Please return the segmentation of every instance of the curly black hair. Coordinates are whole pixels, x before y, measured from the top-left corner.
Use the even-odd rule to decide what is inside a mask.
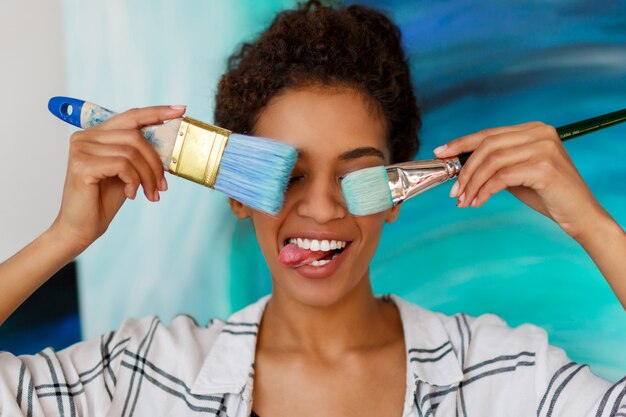
[[[228,60],[228,69],[219,82],[215,110],[215,124],[237,132],[252,132],[260,112],[272,98],[288,89],[309,85],[347,86],[362,92],[372,99],[386,120],[388,129],[388,143],[392,163],[411,160],[417,151],[419,144],[418,131],[421,125],[421,117],[412,86],[408,61],[401,45],[401,34],[397,26],[382,12],[359,5],[344,7],[324,5],[318,0],[312,0],[298,6],[295,10],[288,10],[278,13],[269,27],[253,42],[244,44]]]

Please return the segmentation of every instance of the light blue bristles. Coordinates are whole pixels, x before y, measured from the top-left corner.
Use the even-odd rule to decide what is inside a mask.
[[[278,213],[282,206],[285,192],[297,155],[296,149],[283,143],[268,139],[236,134],[230,134],[220,164],[214,188],[243,203],[263,212],[274,215]]]
[[[341,184],[343,193],[348,209],[352,214],[357,216],[368,215],[383,211],[393,206],[392,197],[388,182],[388,176],[384,166],[378,166],[352,172],[345,176]]]

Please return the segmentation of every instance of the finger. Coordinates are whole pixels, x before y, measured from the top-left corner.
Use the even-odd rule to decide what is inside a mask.
[[[531,146],[525,145],[521,145],[510,148],[502,149],[493,152],[485,159],[481,165],[477,167],[473,175],[466,177],[468,181],[466,185],[459,181],[461,191],[459,195],[463,196],[462,201],[459,206],[464,207],[469,206],[483,185],[487,182],[500,170],[508,166],[512,166],[527,161],[533,156],[535,151]]]
[[[117,176],[125,185],[124,190],[127,197],[134,200],[136,196],[138,188],[141,182],[141,177],[131,164],[118,158],[106,158],[102,167],[102,172],[106,174],[107,177]]]
[[[138,188],[141,182],[140,175],[129,161],[114,157],[108,157],[96,156],[86,153],[73,161],[70,165],[70,170],[75,174],[74,176],[89,184],[98,184],[107,179],[118,178],[125,184],[124,191],[127,197],[134,199]]]
[[[133,170],[124,170],[126,171],[121,171],[118,175],[121,181],[125,183],[124,190],[125,194],[129,199],[134,200],[136,197],[139,186],[141,182],[141,179],[137,171]]]
[[[531,180],[532,173],[536,165],[533,161],[526,161],[525,162],[503,168],[498,171],[492,176],[481,186],[476,195],[469,201],[468,205],[472,204],[472,207],[480,207],[493,195],[505,189],[513,187],[527,187]]]
[[[510,148],[516,148],[516,151],[526,154],[519,146],[525,145],[540,140],[527,130],[522,131],[511,132],[490,136],[484,139],[480,146],[476,149],[464,164],[457,178],[458,186],[455,197],[469,191],[467,187],[469,183],[474,177],[477,170],[486,166],[491,166],[496,169],[490,173],[502,167],[498,165],[498,161],[501,156],[507,156],[511,163],[519,162],[522,160],[516,160],[514,155],[505,151]]]
[[[529,123],[485,129],[478,132],[455,139],[439,147],[434,150],[435,155],[439,158],[451,157],[466,152],[470,152],[477,148],[484,139],[490,136],[498,135],[510,132],[515,132],[524,130],[543,125],[541,122],[527,122]]]
[[[157,181],[157,189],[164,192],[166,188],[166,181],[164,175],[164,171],[162,162],[158,154],[152,146],[147,141],[143,135],[137,129],[130,129],[128,130],[120,130],[93,132],[92,138],[96,143],[106,144],[130,146],[136,149],[144,160],[148,163]]]
[[[93,129],[101,130],[110,129],[139,129],[146,126],[162,124],[165,121],[180,117],[186,112],[186,106],[182,105],[176,105],[174,106],[155,106],[131,109],[122,113],[116,115],[104,122],[93,127]]]
[[[151,201],[157,201],[160,199],[157,187],[157,179],[149,165],[136,148],[126,145],[103,144],[99,143],[90,142],[82,145],[81,151],[93,157],[103,158],[114,163],[114,167],[121,168],[123,163],[128,163],[139,176],[139,180],[146,196]]]

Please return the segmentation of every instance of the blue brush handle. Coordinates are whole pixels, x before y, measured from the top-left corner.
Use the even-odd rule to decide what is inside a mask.
[[[48,108],[51,113],[60,119],[79,128],[87,128],[103,122],[116,114],[116,113],[98,105],[74,98],[59,96],[51,98],[48,103]]]

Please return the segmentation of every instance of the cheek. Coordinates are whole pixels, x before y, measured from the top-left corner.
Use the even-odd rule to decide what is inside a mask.
[[[297,203],[302,200],[303,196],[307,196],[307,185],[303,183],[293,183],[295,184],[290,184],[285,192],[284,197],[283,205],[281,210],[278,214],[278,216],[285,215],[289,212],[295,210]]]
[[[275,244],[277,233],[281,220],[263,213],[254,211],[252,215],[252,221],[257,239],[263,250],[265,250],[264,246],[268,245]]]
[[[355,217],[357,225],[361,231],[363,239],[367,242],[372,241],[377,242],[382,232],[382,229],[385,223],[385,218],[386,214],[384,213],[377,213],[372,215],[366,216]]]

